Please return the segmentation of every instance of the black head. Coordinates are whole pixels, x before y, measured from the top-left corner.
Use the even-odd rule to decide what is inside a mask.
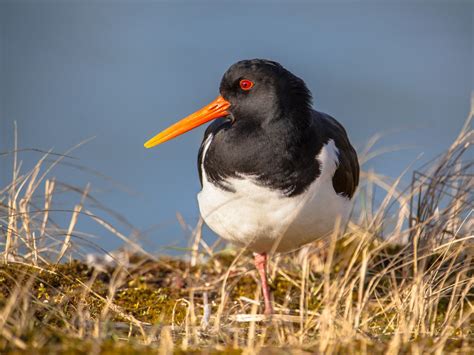
[[[251,120],[261,124],[274,120],[293,118],[302,120],[310,115],[311,103],[311,94],[303,80],[299,78],[287,70],[277,62],[260,59],[240,61],[232,65],[223,76],[220,86],[220,93],[231,105],[229,111],[234,120]]]
[[[309,124],[311,116],[311,94],[304,82],[277,63],[269,60],[255,59],[241,61],[231,66],[224,75],[220,87],[221,95],[206,106],[164,130],[145,143],[145,147],[150,148],[174,138],[213,119],[230,116],[236,124],[247,127],[264,126],[273,122],[278,122],[280,126],[297,127],[303,129]]]

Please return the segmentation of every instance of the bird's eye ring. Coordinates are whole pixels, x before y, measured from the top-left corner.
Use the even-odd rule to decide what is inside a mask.
[[[251,81],[246,79],[241,79],[239,83],[241,89],[245,91],[247,91],[251,89],[254,85],[255,84]]]

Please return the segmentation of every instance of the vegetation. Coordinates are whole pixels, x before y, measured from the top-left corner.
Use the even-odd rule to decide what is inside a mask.
[[[271,318],[263,317],[258,279],[249,251],[208,245],[201,236],[202,221],[193,231],[189,251],[181,258],[157,257],[146,252],[133,238],[125,236],[118,228],[92,212],[88,204],[98,205],[87,187],[83,189],[61,183],[49,177],[51,169],[66,157],[47,153],[30,172],[22,173],[17,158],[17,147],[13,155],[13,177],[11,183],[0,191],[0,351],[14,353],[21,351],[97,353],[164,353],[271,353],[283,350],[287,352],[370,353],[474,353],[474,272],[472,146],[474,135],[471,125],[472,111],[458,138],[445,153],[415,173],[409,187],[404,190],[399,187],[401,178],[391,181],[372,172],[364,172],[353,219],[344,231],[336,231],[328,240],[317,242],[291,254],[273,256],[269,265],[276,315]],[[113,253],[102,252],[92,260],[85,255],[84,243],[90,243],[88,236],[76,230],[78,218],[90,219],[126,242],[124,249]],[[78,193],[80,202],[71,209],[67,228],[61,228],[52,216],[57,209],[53,196]],[[382,188],[385,196],[374,211],[374,193]],[[370,157],[374,139],[361,155],[362,162]]]

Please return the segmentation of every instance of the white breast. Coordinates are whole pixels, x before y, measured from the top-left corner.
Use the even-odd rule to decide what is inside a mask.
[[[333,230],[338,217],[345,224],[350,213],[351,203],[349,199],[336,193],[332,184],[332,179],[338,163],[338,151],[332,139],[322,149],[316,158],[320,162],[321,174],[309,187],[305,192],[293,197],[288,197],[279,192],[257,184],[254,177],[248,176],[227,179],[226,183],[233,187],[235,192],[224,191],[209,181],[201,164],[203,187],[198,196],[198,201],[201,214],[207,225],[216,233],[223,238],[232,242],[246,247],[255,252],[267,252],[271,250],[282,252],[292,250],[317,239],[328,237]],[[203,163],[212,138],[212,134],[206,140],[203,152]]]

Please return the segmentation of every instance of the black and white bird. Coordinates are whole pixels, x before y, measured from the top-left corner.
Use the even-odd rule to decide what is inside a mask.
[[[290,251],[315,240],[327,238],[333,231],[337,222],[345,224],[351,209],[351,201],[359,182],[359,166],[357,156],[342,125],[329,115],[312,109],[312,98],[305,82],[274,61],[255,59],[240,61],[231,66],[223,76],[220,86],[220,95],[208,105],[166,129],[145,143],[145,147],[150,148],[169,140],[211,120],[215,120],[206,130],[198,155],[198,168],[202,189],[197,196],[201,214],[207,225],[222,238],[249,249],[254,253],[256,266],[260,274],[265,305],[265,314],[273,314],[266,272],[267,255],[272,252],[283,252]]]

